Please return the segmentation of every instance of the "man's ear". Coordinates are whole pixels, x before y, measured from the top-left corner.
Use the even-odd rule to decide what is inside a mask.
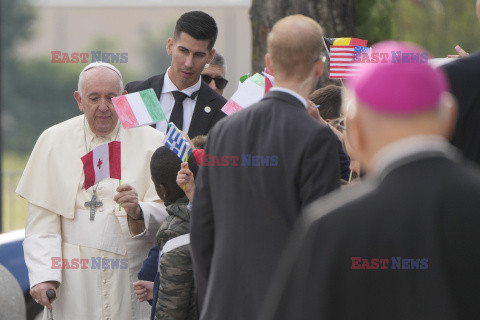
[[[322,55],[316,63],[315,66],[315,76],[317,77],[321,77],[324,71],[324,63],[323,61],[324,59]]]
[[[169,190],[165,185],[161,184],[159,186],[159,190],[163,198],[163,199],[167,199],[169,195]]]
[[[273,73],[274,75],[272,66],[271,62],[271,59],[269,53],[266,53],[265,58],[265,64],[268,71],[268,73],[273,75]]]
[[[169,38],[167,41],[166,49],[167,53],[167,54],[171,56],[173,53],[174,40],[173,38]]]
[[[441,135],[446,138],[450,140],[453,136],[457,122],[458,112],[458,104],[456,98],[450,93],[447,92],[442,94],[440,105],[440,118],[441,116],[440,130],[442,130]]]
[[[206,64],[209,64],[212,60],[216,51],[215,48],[212,48],[210,51]]]
[[[128,94],[128,93],[125,89],[122,93],[122,95],[124,95]]]
[[[351,159],[359,160],[360,155],[359,154],[362,148],[364,143],[364,139],[363,134],[360,129],[359,119],[358,118],[358,114],[353,115],[351,114],[346,117],[345,121],[346,131],[344,135],[345,145],[347,150],[346,150]]]
[[[82,113],[84,110],[82,104],[82,99],[80,95],[79,91],[75,91],[74,93],[74,97],[77,102],[77,103],[79,107],[79,109]]]

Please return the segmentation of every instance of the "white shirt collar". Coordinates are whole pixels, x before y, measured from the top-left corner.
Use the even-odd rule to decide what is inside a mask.
[[[170,68],[171,67],[169,67],[166,72],[164,78],[164,83],[162,89],[162,93],[166,93],[176,91],[180,91],[171,80],[168,75]],[[199,80],[192,86],[185,89],[181,91],[190,97],[193,93],[199,91],[201,86],[201,77],[199,77]]]
[[[295,97],[296,98],[304,105],[305,109],[307,109],[307,103],[306,99],[301,96],[301,95],[294,91],[286,88],[277,87],[273,87],[269,90],[272,91],[279,91],[287,93]]]
[[[386,146],[376,153],[372,160],[373,166],[373,173],[383,178],[390,172],[397,167],[426,155],[433,153],[437,153],[453,159],[458,158],[458,151],[443,137],[432,135],[419,135],[399,140]]]

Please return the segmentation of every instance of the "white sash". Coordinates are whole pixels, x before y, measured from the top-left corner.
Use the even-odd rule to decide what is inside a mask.
[[[160,272],[160,260],[163,254],[167,253],[177,248],[190,244],[190,234],[188,233],[171,239],[166,242],[161,251],[159,255],[158,264],[158,272]]]
[[[96,213],[93,221],[90,221],[90,211],[77,209],[75,213],[74,219],[69,219],[62,216],[61,218],[62,224],[62,238],[65,242],[76,245],[98,249],[122,255],[126,255],[126,247],[122,232],[121,226],[115,215],[111,214],[106,214]]]

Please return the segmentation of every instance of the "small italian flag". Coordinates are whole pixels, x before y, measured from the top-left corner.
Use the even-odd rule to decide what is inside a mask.
[[[153,89],[149,89],[141,91],[112,98],[112,102],[123,126],[125,129],[152,124],[161,121],[168,122],[157,97]]]
[[[85,178],[83,185],[84,190],[107,178],[121,179],[121,141],[112,141],[112,142],[103,144],[98,146],[82,157],[83,167]]]
[[[230,115],[248,107],[260,101],[263,97],[265,93],[265,77],[262,75],[257,73],[243,81],[244,82],[240,81],[237,91],[233,95],[227,102],[221,110],[226,114]]]

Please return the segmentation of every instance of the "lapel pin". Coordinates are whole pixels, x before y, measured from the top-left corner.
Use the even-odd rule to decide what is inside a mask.
[[[206,113],[210,113],[211,112],[211,108],[208,106],[207,105],[204,109],[204,110]]]

